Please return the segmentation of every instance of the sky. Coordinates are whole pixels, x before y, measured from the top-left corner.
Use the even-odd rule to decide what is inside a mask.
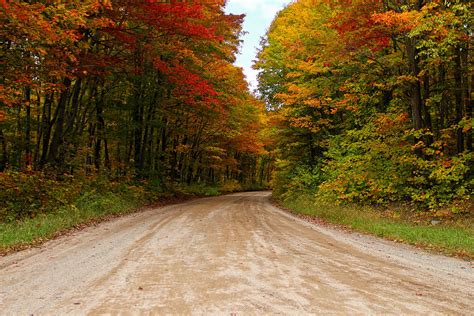
[[[226,11],[227,13],[238,14],[246,14],[244,25],[244,29],[247,33],[243,38],[244,41],[240,50],[241,52],[237,59],[236,65],[242,67],[252,90],[256,88],[257,82],[257,71],[252,69],[253,60],[255,60],[261,37],[264,36],[272,21],[277,12],[283,8],[292,0],[228,0]]]

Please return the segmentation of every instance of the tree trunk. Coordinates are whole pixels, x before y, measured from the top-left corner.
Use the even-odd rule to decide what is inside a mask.
[[[410,96],[412,115],[413,125],[415,130],[419,130],[423,128],[422,111],[421,113],[422,104],[421,85],[418,76],[420,72],[415,44],[412,39],[407,39],[406,47],[409,63],[410,72],[414,79],[414,81],[411,85],[410,92]]]
[[[52,93],[46,97],[43,107],[42,120],[41,131],[42,129],[42,143],[41,156],[39,166],[40,169],[43,168],[47,161],[51,131],[52,126],[51,123],[51,107],[53,100],[54,94]]]
[[[59,151],[62,150],[63,143],[65,115],[66,106],[69,99],[69,96],[71,80],[67,78],[63,82],[66,88],[61,94],[58,104],[58,107],[56,111],[56,115],[54,119],[55,130],[51,141],[48,159],[49,163],[54,163],[58,165],[62,165],[63,161],[59,157],[60,154]]]
[[[465,134],[466,150],[472,152],[472,113],[473,99],[472,97],[474,82],[473,83],[474,76],[471,71],[469,75],[469,66],[472,65],[472,54],[470,54],[470,42],[467,42],[462,54],[462,62],[466,70],[465,74],[463,78],[463,91],[464,99],[463,97],[464,109],[464,114],[467,122],[471,124],[470,128],[467,128]]]
[[[460,48],[456,48],[454,76],[455,80],[455,98],[456,120],[457,124],[461,122],[463,118],[463,92],[462,71],[461,52]],[[459,126],[456,130],[457,150],[458,153],[462,153],[464,150],[464,141],[463,128]]]
[[[424,127],[430,132],[434,131],[433,130],[433,129],[430,110],[427,101],[430,97],[430,82],[429,75],[427,75],[424,79],[424,97],[422,105],[423,105],[424,123]],[[428,134],[425,138],[425,142],[427,146],[430,146],[433,142],[433,136]]]
[[[415,131],[421,130],[423,128],[422,107],[422,103],[421,86],[419,76],[420,71],[418,61],[417,52],[414,41],[411,39],[406,39],[406,49],[410,72],[414,82],[411,83],[410,92],[410,101],[412,116],[412,120]],[[417,147],[415,150],[415,154],[418,156],[422,156],[422,149]],[[417,144],[420,140],[420,138],[416,137],[414,139],[414,144]]]
[[[470,75],[470,80],[468,92],[468,96],[466,106],[466,115],[468,122],[470,122],[471,126],[467,133],[466,138],[466,149],[470,152],[474,151],[473,150],[473,145],[472,124],[472,112],[474,105],[474,100],[473,96],[474,90],[474,75]]]
[[[0,161],[0,172],[2,172],[6,170],[8,162],[8,156],[6,139],[2,129],[0,127],[0,147],[2,151],[2,153]]]
[[[66,125],[66,127],[64,131],[64,134],[68,134],[72,129],[78,113],[79,111],[79,98],[81,90],[82,84],[82,79],[78,78],[75,83],[74,86],[72,96],[71,107],[71,111],[69,115],[68,116],[68,121]]]
[[[143,134],[143,111],[141,90],[142,90],[140,83],[136,83],[135,86],[136,93],[135,95],[134,106],[132,116],[133,131],[134,147],[134,164],[136,171],[140,174],[143,168],[142,146]]]
[[[26,106],[25,129],[25,162],[27,167],[30,167],[32,163],[31,144],[31,88],[27,87],[25,93],[25,99],[27,103]]]
[[[96,103],[96,123],[95,121],[96,126],[95,130],[96,134],[95,136],[94,157],[94,163],[96,171],[100,171],[101,165],[101,152],[102,140],[104,139],[104,135],[105,121],[103,115],[103,109],[104,95],[105,89],[103,89],[101,93],[100,98]]]

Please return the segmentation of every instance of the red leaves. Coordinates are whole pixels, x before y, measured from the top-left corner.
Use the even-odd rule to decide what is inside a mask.
[[[236,18],[226,16],[221,12],[223,1],[201,1],[197,3],[172,1],[168,3],[154,0],[119,0],[112,2],[108,0],[91,0],[63,5],[51,3],[47,5],[17,1],[9,2],[2,0],[1,4],[5,9],[5,27],[2,34],[7,34],[7,39],[15,43],[30,54],[31,58],[22,58],[22,64],[12,57],[8,63],[12,82],[16,82],[16,88],[21,89],[17,76],[20,70],[29,81],[22,81],[24,85],[31,84],[32,78],[45,78],[53,84],[65,77],[77,77],[88,75],[104,77],[113,69],[138,75],[143,73],[150,63],[155,63],[155,68],[167,76],[169,81],[175,86],[174,94],[186,103],[200,103],[210,107],[217,103],[215,90],[203,76],[201,56],[208,55],[211,59],[213,53],[205,53],[200,56],[199,50],[214,46],[216,53],[222,45],[223,54],[228,52],[228,48],[222,44],[223,38],[234,32]],[[162,55],[173,56],[160,62]],[[23,71],[31,69],[31,73]]]
[[[169,82],[174,85],[173,96],[188,105],[195,106],[199,105],[203,106],[207,109],[215,109],[214,106],[218,104],[217,95],[218,95],[213,86],[206,80],[177,62],[167,63],[160,59],[155,59],[154,64],[155,68],[165,75],[166,75]]]
[[[104,32],[114,37],[115,40],[123,44],[127,47],[132,49],[134,48],[136,43],[139,38],[137,35],[129,32],[126,27],[122,26],[114,26],[110,27],[107,27],[103,29]]]
[[[124,8],[129,14],[129,20],[138,23],[142,23],[154,29],[160,37],[165,36],[176,36],[178,35],[200,39],[219,40],[221,39],[212,27],[206,26],[203,22],[206,18],[205,13],[205,9],[203,5],[186,2],[181,2],[171,1],[170,4],[152,0],[142,1],[127,1],[123,3]]]
[[[127,21],[103,28],[103,32],[110,36],[117,45],[124,47],[125,59],[133,60],[133,64],[123,65],[132,69],[128,70],[137,75],[144,73],[150,64],[163,75],[173,88],[172,95],[182,103],[196,107],[201,106],[208,109],[219,110],[217,94],[213,86],[204,76],[205,71],[202,64],[202,57],[206,55],[212,58],[212,54],[206,53],[200,56],[198,50],[203,49],[208,50],[212,46],[216,47],[220,46],[227,29],[235,28],[235,18],[230,19],[221,12],[222,1],[205,1],[196,3],[172,1],[168,3],[151,0],[144,1],[138,0],[131,1],[121,1],[108,14],[111,20],[116,21],[126,12]]]
[[[378,51],[387,47],[390,43],[390,33],[383,28],[379,26],[377,22],[374,18],[377,14],[378,11],[382,11],[382,2],[378,0],[363,0],[359,1],[349,1],[349,5],[343,8],[341,12],[332,20],[332,27],[337,30],[346,42],[346,47],[350,50],[354,50],[362,47],[366,47],[373,51]]]
[[[217,94],[213,87],[205,80],[196,74],[190,71],[181,65],[174,65],[172,68],[173,72],[170,77],[171,80],[176,86],[173,92],[174,96],[182,100],[189,105],[195,106],[199,104],[208,109],[213,109],[213,106],[218,104],[218,100],[216,98]]]

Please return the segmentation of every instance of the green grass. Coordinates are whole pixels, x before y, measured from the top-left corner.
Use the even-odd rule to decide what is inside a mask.
[[[90,192],[81,196],[72,204],[67,206],[63,206],[56,210],[49,213],[38,214],[36,217],[7,223],[0,223],[0,253],[12,250],[25,248],[29,245],[43,242],[75,227],[103,219],[110,216],[119,215],[129,213],[148,202],[134,192],[123,192],[116,192],[98,193]]]
[[[296,213],[319,218],[331,223],[346,226],[358,231],[372,234],[377,236],[443,252],[450,255],[458,255],[471,258],[474,258],[474,232],[472,227],[452,224],[446,225],[435,225],[416,223],[406,220],[397,218],[387,217],[380,210],[367,206],[342,206],[318,200],[309,195],[300,195],[299,197],[283,201],[282,205]]]
[[[221,194],[220,189],[218,186],[210,186],[202,184],[194,184],[192,185],[179,185],[178,187],[174,188],[175,191],[180,192],[184,194],[189,194],[199,196],[217,196]]]
[[[203,184],[184,185],[184,184],[179,185],[173,190],[187,194],[191,194],[201,196],[218,196],[222,194],[237,192],[248,191],[259,191],[268,190],[268,186],[264,184],[241,184],[234,180],[222,184],[211,186]]]
[[[5,194],[7,204],[10,208],[3,208],[4,222],[0,221],[0,255],[29,247],[54,238],[75,228],[86,226],[114,216],[130,213],[147,204],[166,201],[177,201],[191,197],[208,196],[215,196],[225,193],[240,191],[245,189],[237,183],[228,183],[222,186],[192,185],[179,185],[175,187],[170,186],[166,189],[153,183],[132,185],[127,184],[100,182],[90,185],[83,185],[73,182],[61,187],[61,191],[56,187],[49,187],[41,197],[43,203],[42,207],[37,207],[40,203],[39,198],[29,191],[22,192],[20,199],[10,194]],[[8,215],[26,209],[31,216],[15,220],[8,220]],[[62,198],[59,205],[56,196],[66,196],[60,192],[69,192],[73,187],[78,194],[71,194],[72,198]],[[79,194],[82,189],[85,193]]]

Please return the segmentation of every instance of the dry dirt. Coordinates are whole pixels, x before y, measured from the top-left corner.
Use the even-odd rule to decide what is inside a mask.
[[[270,205],[268,192],[244,193],[204,199],[152,210],[118,219],[48,243],[42,247],[0,258],[0,315],[125,314],[310,314],[471,314],[474,310],[474,273],[470,263],[457,259],[429,254],[410,247],[354,233],[349,233],[307,223]]]

